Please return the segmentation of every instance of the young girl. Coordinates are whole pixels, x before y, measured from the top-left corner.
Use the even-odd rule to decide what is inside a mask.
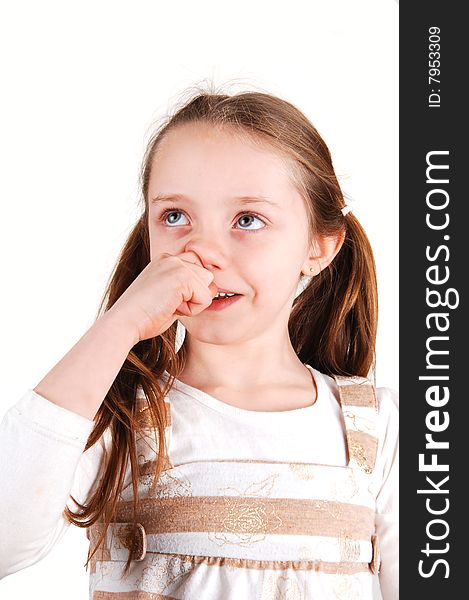
[[[101,600],[362,599],[373,599],[373,574],[378,573],[383,600],[398,599],[397,453],[398,449],[397,393],[371,383],[377,322],[377,289],[373,256],[365,232],[344,202],[327,146],[309,120],[292,104],[265,93],[253,92],[229,96],[210,92],[194,95],[157,130],[150,141],[142,166],[143,212],[123,248],[94,324],[44,379],[8,410],[1,425],[1,477],[0,576],[5,576],[37,562],[51,550],[70,524],[86,528],[90,544],[90,600]]]

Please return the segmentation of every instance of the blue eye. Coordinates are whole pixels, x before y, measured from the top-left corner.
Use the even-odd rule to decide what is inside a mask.
[[[158,219],[166,225],[170,227],[181,224],[177,220],[177,216],[175,220],[174,216],[184,214],[184,213],[173,206],[162,213],[161,217]],[[243,213],[237,218],[237,222],[247,218],[250,219],[254,219],[262,223],[262,226],[256,227],[252,229],[248,229],[244,227],[239,228],[245,231],[256,231],[265,227],[265,222],[259,217],[256,214],[247,212],[249,213]],[[172,217],[171,221],[166,220],[170,217]]]
[[[239,221],[245,218],[245,217],[257,219],[257,220],[265,225],[264,221],[261,219],[256,215],[252,213],[245,213],[237,220]],[[258,227],[253,230],[257,230],[262,228],[264,227]],[[253,231],[251,230],[246,230],[249,231]]]
[[[166,224],[171,225],[168,223],[166,223],[166,217],[171,215],[172,216],[179,213],[180,214],[184,214],[180,211],[175,209],[168,209],[162,214],[160,219]],[[173,219],[172,224],[177,224],[177,222],[175,223]]]

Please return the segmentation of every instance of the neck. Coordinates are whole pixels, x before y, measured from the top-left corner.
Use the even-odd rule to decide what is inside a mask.
[[[293,348],[287,330],[280,333],[266,332],[251,339],[241,340],[234,343],[216,344],[195,339],[187,330],[184,343],[186,347],[186,360],[183,371],[179,375],[180,380],[195,387],[202,387],[209,383],[212,388],[228,388],[242,391],[265,386],[285,385],[285,382],[294,381],[301,377],[305,377],[305,368]]]

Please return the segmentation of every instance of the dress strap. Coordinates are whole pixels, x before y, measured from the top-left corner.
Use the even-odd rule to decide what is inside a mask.
[[[332,375],[338,386],[339,399],[345,423],[349,465],[357,467],[368,474],[372,473],[375,465],[378,443],[377,425],[378,409],[375,387],[368,378],[356,376],[346,376]]]
[[[156,456],[159,445],[158,440],[154,437],[157,433],[157,426],[151,415],[148,404],[141,392],[137,401],[137,419],[140,427],[142,427],[144,432],[143,439],[139,438],[137,441],[137,448],[139,451],[139,473],[140,477],[148,476],[154,472],[156,464]],[[164,412],[163,416],[164,422],[166,448],[165,459],[163,467],[163,471],[169,470],[173,467],[169,453],[169,449],[172,436],[172,427],[171,404],[167,396],[164,398]]]

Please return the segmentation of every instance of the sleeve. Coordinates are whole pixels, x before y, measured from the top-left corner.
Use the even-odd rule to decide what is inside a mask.
[[[61,515],[66,505],[75,511],[76,507],[69,497],[70,493],[80,502],[84,501],[97,476],[104,447],[100,441],[84,453],[85,444],[94,426],[93,421],[57,405],[30,389],[5,414],[0,424],[0,507],[2,515],[0,522],[0,579],[34,564],[46,556],[65,533],[70,523]]]
[[[381,567],[379,573],[379,581],[383,600],[397,600],[399,596],[399,400],[398,393],[390,388],[377,388],[377,396],[379,411],[379,422],[380,432],[378,448],[378,455],[375,472],[378,479],[377,484],[378,491],[376,499],[376,533],[378,537],[381,560]]]

